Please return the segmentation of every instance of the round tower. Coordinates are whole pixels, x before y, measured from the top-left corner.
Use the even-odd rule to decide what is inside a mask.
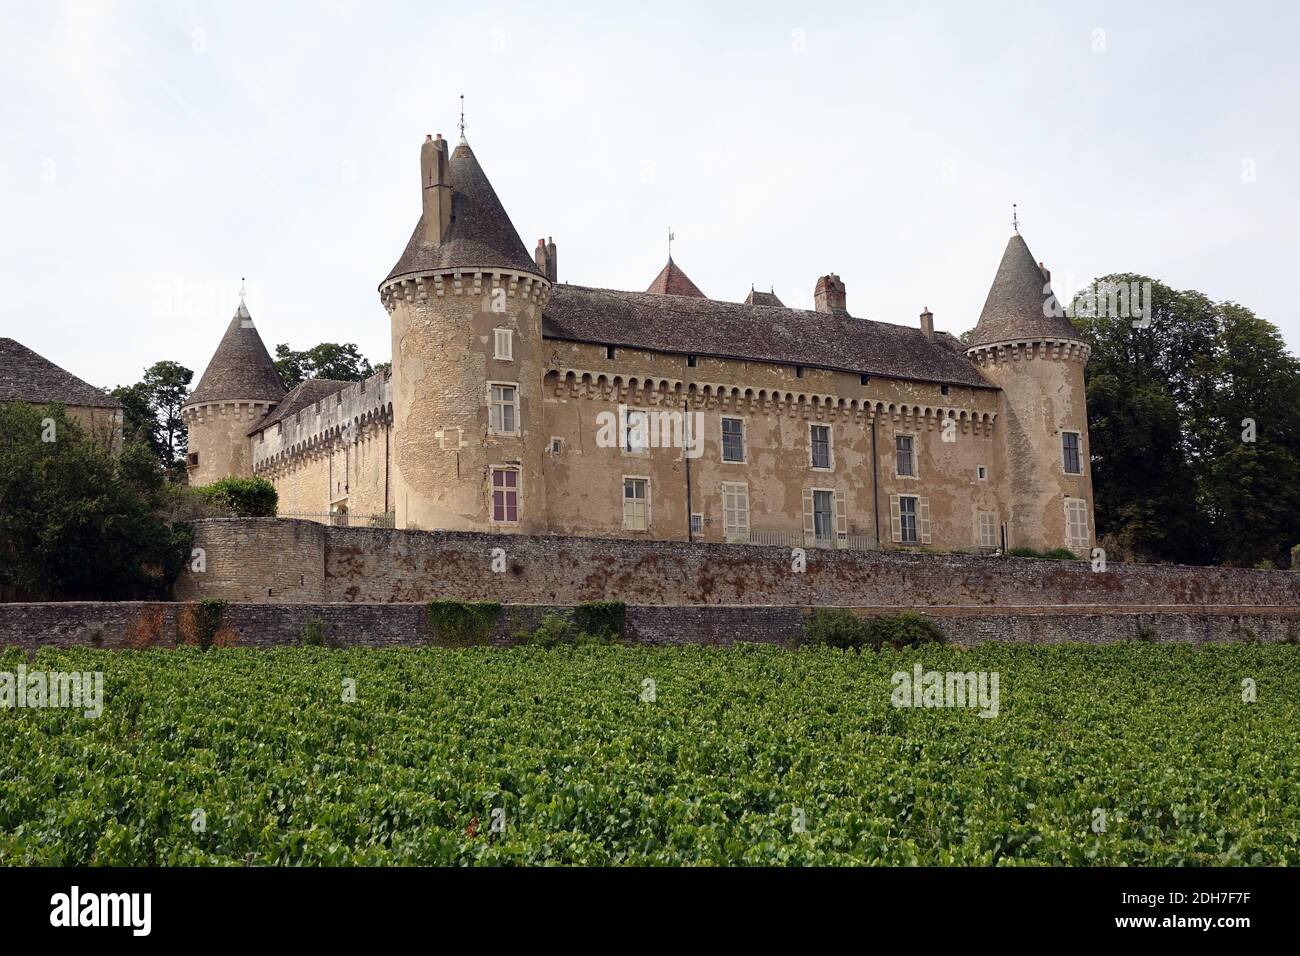
[[[542,469],[546,438],[542,431],[542,310],[552,288],[544,270],[530,257],[465,138],[451,154],[440,136],[427,138],[420,152],[422,213],[401,259],[378,288],[392,325],[393,487],[397,527],[539,533],[547,531],[545,482]],[[547,263],[554,261],[554,244],[547,247]]]
[[[1006,505],[1007,547],[1030,547],[1041,551],[1064,547],[1086,557],[1095,540],[1084,370],[1090,350],[1065,316],[1050,287],[1050,273],[1034,258],[1018,232],[1010,238],[966,353],[986,378],[1001,388],[1000,438],[1002,459],[1000,496]]]
[[[226,477],[250,477],[252,473],[251,445],[248,433],[283,397],[285,389],[245,304],[242,299],[198,384],[180,411],[188,436],[187,470],[190,485],[205,485]]]

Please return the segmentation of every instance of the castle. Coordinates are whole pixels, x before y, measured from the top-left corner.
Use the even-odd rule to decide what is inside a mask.
[[[968,550],[1067,548],[1085,556],[1095,540],[1084,381],[1088,347],[1055,306],[1048,275],[1018,233],[1009,239],[970,343],[936,331],[928,309],[915,327],[858,318],[849,313],[845,284],[833,273],[816,280],[814,311],[787,309],[774,294],[751,291],[742,303],[707,298],[671,258],[644,293],[560,284],[555,243],[540,240],[530,256],[464,136],[452,152],[441,136],[427,137],[420,151],[421,211],[412,236],[378,293],[392,320],[392,371],[357,383],[308,380],[286,394],[250,314],[242,302],[182,414],[189,433],[190,481],[202,485],[229,475],[266,477],[278,489],[281,511],[335,523],[390,523],[407,528],[858,548]]]

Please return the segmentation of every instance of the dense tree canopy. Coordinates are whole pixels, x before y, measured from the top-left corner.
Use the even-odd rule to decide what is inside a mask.
[[[176,478],[181,473],[187,450],[187,433],[180,415],[181,407],[189,393],[193,374],[191,370],[173,361],[160,361],[146,369],[142,380],[134,385],[118,387],[111,392],[122,404],[124,412],[123,432],[125,443],[143,445],[153,453],[164,470]]]
[[[292,350],[286,342],[275,347],[275,367],[286,389],[291,389],[308,378],[332,379],[338,381],[360,381],[375,373],[368,359],[361,355],[356,344],[321,343],[310,349],[303,351]]]

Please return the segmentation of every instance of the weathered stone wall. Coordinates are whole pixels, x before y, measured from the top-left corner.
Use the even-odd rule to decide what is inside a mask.
[[[180,600],[198,595],[240,601],[422,602],[438,598],[570,605],[593,600],[622,600],[630,604],[927,607],[1042,608],[1062,605],[1141,608],[1152,605],[1300,607],[1300,573],[1244,569],[1112,564],[1105,573],[1094,573],[1088,563],[995,557],[808,549],[806,572],[793,573],[789,548],[573,537],[329,527],[280,519],[216,519],[196,524],[196,545],[206,550],[207,570],[202,574],[184,573],[176,591]],[[493,572],[493,550],[504,549],[504,573]]]
[[[989,641],[1045,644],[1063,642],[1101,643],[1140,639],[1164,643],[1232,642],[1236,641],[1295,642],[1300,634],[1300,609],[1253,609],[1209,607],[1192,611],[1176,609],[1117,610],[1071,613],[1025,613],[1013,610],[932,609],[929,614],[951,642],[967,646]],[[332,646],[421,646],[433,643],[423,604],[229,604],[221,621],[239,647],[267,647],[300,643],[308,620],[322,621],[325,642]],[[84,645],[108,649],[140,648],[143,638],[154,637],[153,646],[175,646],[182,604],[115,602],[0,604],[0,647],[16,646],[29,650]],[[624,642],[649,645],[728,644],[751,641],[796,646],[802,638],[807,608],[760,606],[697,607],[629,606],[626,611]],[[491,640],[497,647],[520,643],[547,612],[570,616],[573,607],[518,605],[504,607]],[[890,609],[858,608],[862,616],[889,613]]]

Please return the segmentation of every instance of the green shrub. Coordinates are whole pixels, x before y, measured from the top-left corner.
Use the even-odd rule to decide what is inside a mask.
[[[1079,556],[1069,549],[1061,547],[1062,548],[1054,548],[1044,553],[1042,557],[1049,559],[1060,560],[1079,560]]]
[[[529,645],[550,648],[569,642],[572,638],[572,625],[563,617],[554,613],[547,613],[528,639]]]
[[[273,484],[262,478],[249,478],[227,477],[211,484],[193,489],[199,497],[224,505],[237,517],[272,517],[276,515],[278,503],[278,495]]]
[[[867,623],[845,608],[815,608],[805,620],[804,633],[804,643],[814,645],[835,647],[844,649],[860,648],[868,642],[868,628]]]
[[[601,643],[611,643],[621,639],[625,625],[626,605],[620,601],[606,601],[604,602],[587,602],[579,605],[574,612],[574,625],[578,631],[601,639]]]
[[[185,605],[177,616],[177,645],[196,645],[206,652],[215,644],[224,644],[228,641],[219,638],[222,634],[222,625],[227,602],[219,599],[204,599],[196,603]]]
[[[912,611],[907,611],[898,615],[874,618],[868,621],[868,644],[877,651],[886,645],[895,649],[946,643],[946,636],[932,620],[919,613]]]
[[[1039,558],[1044,556],[1033,548],[1023,547],[1010,548],[1006,553],[1009,557]]]
[[[427,620],[434,640],[448,647],[468,647],[488,644],[501,610],[499,602],[468,602],[444,600],[437,600],[429,603],[426,608]]]
[[[320,619],[312,616],[304,623],[300,644],[304,646],[324,646],[324,636],[325,629],[324,622]]]

